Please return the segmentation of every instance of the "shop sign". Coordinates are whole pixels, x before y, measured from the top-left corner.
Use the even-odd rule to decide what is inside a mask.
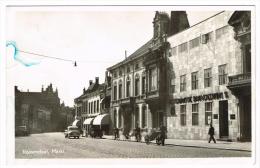
[[[221,92],[217,93],[213,93],[204,95],[192,96],[183,98],[175,99],[174,100],[176,104],[186,103],[190,103],[204,101],[208,101],[222,99],[226,98],[227,99],[229,98],[228,93],[229,92]]]

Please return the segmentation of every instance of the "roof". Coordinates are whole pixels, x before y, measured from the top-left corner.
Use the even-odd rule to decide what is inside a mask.
[[[141,56],[147,52],[151,45],[153,40],[153,38],[151,39],[139,48],[137,50],[124,60],[108,68],[107,69],[107,70],[111,70],[118,67],[119,66],[124,64],[137,58]]]

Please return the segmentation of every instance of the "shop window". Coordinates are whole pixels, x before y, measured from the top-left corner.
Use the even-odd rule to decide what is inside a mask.
[[[192,49],[199,46],[200,42],[200,37],[198,37],[194,39],[189,41],[189,48]]]
[[[212,102],[206,102],[205,105],[205,125],[210,125],[212,121]]]
[[[186,75],[182,75],[181,77],[180,75],[180,92],[185,91],[186,91]]]
[[[185,126],[186,124],[186,105],[181,105],[180,108],[180,118],[181,126]]]
[[[188,51],[187,42],[184,43],[179,45],[178,48],[179,53],[187,52]]]
[[[199,115],[198,110],[199,104],[192,104],[192,125],[199,125]]]
[[[206,69],[204,71],[204,87],[206,88],[207,87],[211,87],[212,83],[212,69],[210,68]]]
[[[194,72],[191,74],[192,84],[192,90],[198,89],[198,72]]]
[[[225,63],[224,65],[220,65],[218,68],[219,74],[219,85],[222,85],[227,83],[227,71],[226,67],[227,67]]]

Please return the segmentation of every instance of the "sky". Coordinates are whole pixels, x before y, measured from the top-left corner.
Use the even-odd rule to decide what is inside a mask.
[[[35,63],[35,65],[27,66],[14,59],[14,48],[11,46],[7,47],[7,62],[6,66],[7,76],[7,91],[10,95],[11,91],[16,84],[21,91],[28,91],[40,92],[42,87],[46,88],[51,82],[55,88],[58,88],[59,95],[61,102],[64,101],[66,105],[73,106],[75,98],[81,95],[85,86],[86,89],[89,85],[89,80],[95,80],[95,77],[99,77],[100,83],[104,82],[105,72],[107,68],[124,59],[126,49],[128,56],[150,39],[153,34],[153,27],[152,23],[155,13],[153,10],[142,10],[132,11],[120,10],[58,10],[42,10],[32,9],[21,10],[14,7],[7,10],[7,35],[6,39],[15,43],[17,48],[20,50],[71,60],[77,60],[77,67],[75,67],[73,62],[57,60],[39,57],[19,52],[17,56],[21,59],[26,61]],[[220,11],[187,11],[189,21],[191,26],[195,24],[219,12]]]

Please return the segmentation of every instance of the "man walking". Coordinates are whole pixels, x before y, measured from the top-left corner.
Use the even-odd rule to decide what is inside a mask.
[[[166,132],[166,128],[161,122],[160,131],[160,139],[161,137],[162,146],[166,145],[165,144]]]
[[[208,143],[212,142],[210,141],[213,140],[215,144],[216,142],[216,141],[214,137],[214,126],[213,128],[212,124],[210,124],[210,129],[209,127],[208,135],[210,135],[210,137]]]

